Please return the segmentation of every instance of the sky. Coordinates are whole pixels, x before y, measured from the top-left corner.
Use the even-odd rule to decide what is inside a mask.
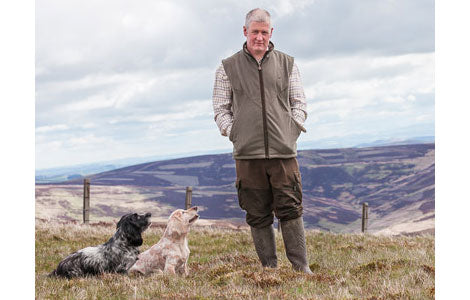
[[[240,50],[244,41],[243,28],[246,13],[254,7],[266,8],[272,15],[273,35],[271,40],[277,49],[294,57],[300,71],[307,100],[306,134],[302,134],[298,141],[298,149],[312,149],[354,146],[363,143],[387,139],[404,139],[422,136],[434,136],[435,114],[434,60],[435,56],[435,43],[434,1],[362,0],[238,1],[164,1],[156,0],[128,1],[112,0],[79,1],[37,0],[35,11],[35,168],[41,169],[114,160],[133,157],[167,156],[230,152],[233,147],[226,137],[221,136],[213,119],[212,96],[215,72],[222,59]]]

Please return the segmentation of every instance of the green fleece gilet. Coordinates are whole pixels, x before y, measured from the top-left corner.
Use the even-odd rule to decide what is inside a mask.
[[[232,56],[222,61],[224,69],[232,86],[233,96],[232,110],[233,114],[233,123],[229,138],[233,145],[233,158],[238,159],[289,158],[297,156],[296,142],[301,130],[293,119],[289,99],[289,76],[292,71],[294,59],[290,56],[274,49],[274,45],[270,42],[270,47],[259,64],[256,60],[246,49],[246,42],[243,49]]]

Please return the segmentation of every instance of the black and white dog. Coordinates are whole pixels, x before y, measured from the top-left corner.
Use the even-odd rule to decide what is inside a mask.
[[[118,223],[116,233],[105,243],[98,246],[85,248],[71,254],[60,262],[58,267],[49,275],[69,278],[103,274],[101,273],[126,273],[132,265],[136,262],[139,252],[138,247],[142,245],[143,241],[142,236],[143,231],[151,224],[149,220],[151,214],[140,215],[136,213],[131,213],[123,216]]]

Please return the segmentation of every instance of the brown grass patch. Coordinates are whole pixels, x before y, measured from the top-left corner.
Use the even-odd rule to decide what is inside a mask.
[[[243,277],[250,280],[249,281],[249,282],[258,286],[262,288],[277,286],[283,283],[283,282],[275,273],[268,271],[259,272],[255,272],[245,271],[247,272],[243,272]]]

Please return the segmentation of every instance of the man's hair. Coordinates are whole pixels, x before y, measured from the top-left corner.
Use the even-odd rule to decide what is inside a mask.
[[[271,19],[270,13],[264,9],[256,8],[247,13],[245,23],[245,27],[248,29],[251,22],[261,22],[269,24],[270,28],[272,28]]]

